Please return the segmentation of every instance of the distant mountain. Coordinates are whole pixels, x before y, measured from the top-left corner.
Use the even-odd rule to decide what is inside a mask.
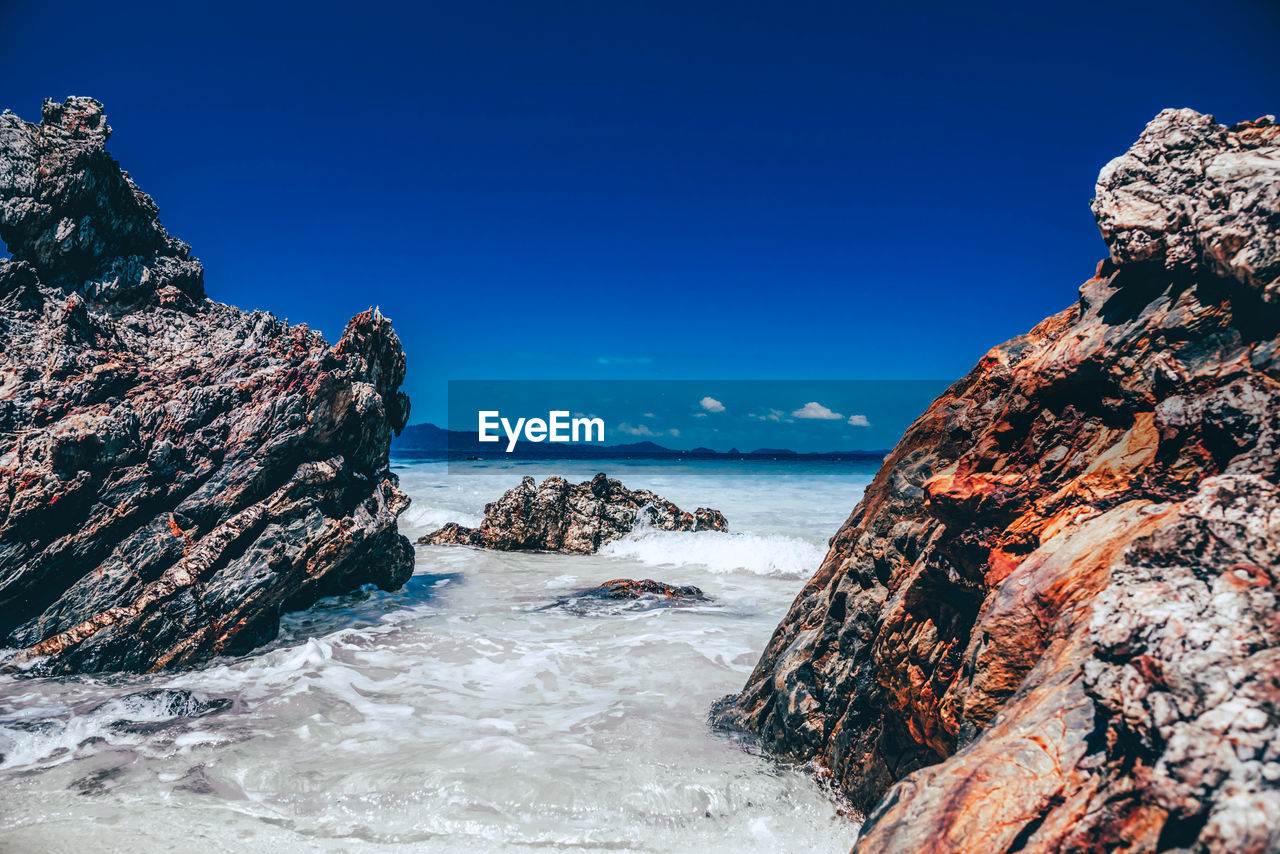
[[[459,431],[450,431],[429,423],[406,426],[399,436],[394,438],[392,442],[392,450],[415,450],[419,451],[436,450],[445,451],[451,446],[451,433],[455,442],[471,434],[465,434]]]
[[[515,459],[579,459],[602,458],[666,459],[674,458],[729,459],[774,458],[781,456],[821,460],[882,460],[888,452],[879,450],[861,450],[813,453],[801,453],[788,449],[762,449],[744,453],[733,448],[725,454],[703,446],[689,450],[671,449],[650,441],[609,445],[578,443],[533,443],[523,439],[509,454],[505,437],[495,442],[479,442],[475,432],[450,430],[428,423],[407,426],[392,442],[392,453],[398,456],[450,459],[464,459],[469,457]]]
[[[643,442],[621,444],[608,446],[582,445],[583,448],[597,448],[608,449],[612,451],[649,453],[675,454],[681,452],[666,448],[650,441],[641,441]],[[571,447],[574,443],[569,443]]]

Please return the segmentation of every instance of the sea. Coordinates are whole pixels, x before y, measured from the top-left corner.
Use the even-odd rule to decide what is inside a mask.
[[[638,531],[591,556],[491,552],[466,547],[416,546],[416,574],[395,593],[366,588],[285,617],[278,638],[254,653],[178,673],[33,678],[0,676],[0,852],[164,851],[483,852],[848,852],[859,830],[858,818],[808,769],[768,756],[746,735],[718,730],[707,719],[713,703],[741,688],[774,630],[875,473],[876,463],[861,461],[581,460],[497,461],[459,466],[431,460],[392,460],[412,504],[401,518],[401,531],[413,540],[448,522],[478,525],[485,505],[527,476],[586,480],[598,471],[661,495],[687,510],[706,505],[725,512],[729,533]],[[645,578],[702,588],[707,600],[678,606],[656,601],[600,602],[577,594],[614,578]]]

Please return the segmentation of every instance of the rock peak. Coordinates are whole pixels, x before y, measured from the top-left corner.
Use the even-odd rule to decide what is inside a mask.
[[[53,99],[45,99],[42,110],[42,128],[46,133],[60,135],[69,140],[84,140],[104,145],[112,131],[106,121],[105,109],[102,103],[93,98],[81,96],[70,96],[60,103]]]
[[[1147,126],[1129,151],[1107,164],[1099,174],[1092,210],[1115,263],[1121,265],[1155,261],[1178,275],[1207,274],[1238,282],[1255,291],[1267,303],[1280,305],[1280,242],[1275,225],[1280,218],[1280,128],[1271,116],[1230,126],[1221,125],[1211,116],[1185,109],[1164,109]]]
[[[0,113],[0,235],[15,260],[29,262],[45,283],[79,290],[90,300],[102,302],[149,300],[171,288],[198,300],[204,296],[202,266],[184,242],[171,237],[160,223],[157,207],[104,148],[111,132],[102,103],[88,97],[71,97],[62,102],[45,100],[40,125],[25,122],[11,112]]]

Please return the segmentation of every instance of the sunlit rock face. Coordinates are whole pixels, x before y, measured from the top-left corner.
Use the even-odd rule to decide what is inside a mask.
[[[0,262],[0,644],[21,651],[6,664],[40,673],[174,668],[249,648],[275,635],[280,613],[371,582],[387,588],[401,585],[412,572],[412,548],[395,523],[408,501],[388,467],[389,442],[407,420],[408,400],[401,391],[405,358],[388,320],[373,310],[354,317],[335,347],[304,325],[289,326],[267,313],[242,311],[205,298],[202,265],[159,222],[157,208],[104,149],[110,132],[101,104],[86,97],[46,102],[40,125],[0,114],[0,232],[13,258]]]
[[[754,731],[775,752],[821,766],[868,817],[856,850],[868,852],[1171,850],[1256,852],[1280,850],[1280,610],[1280,305],[1277,301],[1280,131],[1269,118],[1228,128],[1190,110],[1168,110],[1154,120],[1129,152],[1102,170],[1093,207],[1112,254],[1080,288],[1079,303],[993,350],[921,416],[894,450],[772,638],[749,683],[719,713],[720,722]]]

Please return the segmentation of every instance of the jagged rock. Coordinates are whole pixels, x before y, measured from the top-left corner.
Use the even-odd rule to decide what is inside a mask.
[[[706,600],[706,597],[701,589],[694,586],[677,586],[648,579],[615,579],[606,582],[595,588],[585,591],[581,595],[607,599],[626,600],[646,598]]]
[[[665,531],[727,530],[726,520],[719,511],[700,507],[691,514],[647,490],[629,490],[619,482],[600,473],[589,481],[574,485],[559,477],[549,477],[536,487],[533,477],[526,477],[497,501],[486,505],[484,519],[477,529],[468,528],[452,523],[419,539],[419,543],[438,545],[469,545],[498,550],[537,550],[579,554],[594,554],[600,547],[627,534],[641,524]]]
[[[693,586],[677,586],[649,579],[623,579],[609,580],[596,587],[578,591],[560,599],[544,608],[560,608],[568,612],[584,616],[612,615],[656,608],[702,605],[711,601],[700,588]]]
[[[1162,261],[1170,271],[1199,272],[1234,279],[1256,290],[1270,305],[1280,304],[1280,127],[1271,116],[1227,128],[1193,110],[1166,110],[1156,117],[1129,151],[1106,165],[1099,176],[1093,211],[1116,264],[1129,264],[1147,260]]]
[[[158,210],[151,198],[141,191],[104,148],[111,133],[102,105],[92,98],[72,97],[61,104],[46,99],[40,125],[26,123],[6,109],[0,120],[0,235],[14,260],[29,262],[46,285],[67,285],[89,299],[118,301],[135,297],[145,298],[169,286],[193,299],[203,298],[203,269],[186,244],[169,236],[158,220]]]
[[[754,731],[775,752],[825,768],[856,807],[869,813],[855,850],[862,852],[1135,851],[1263,852],[1280,850],[1280,485],[1280,306],[1275,301],[1277,130],[1268,119],[1227,128],[1189,110],[1162,112],[1129,154],[1102,170],[1094,209],[1112,255],[1080,289],[1079,303],[989,353],[919,418],[893,451],[775,633],[743,692],[718,707],[719,723]]]
[[[0,645],[21,649],[7,664],[44,673],[172,668],[199,662],[219,652],[243,652],[275,635],[280,613],[371,582],[390,589],[403,583],[412,572],[412,546],[397,531],[396,518],[408,503],[387,463],[390,438],[407,420],[408,400],[399,390],[406,363],[390,321],[371,309],[354,318],[334,348],[309,328],[212,302],[203,295],[203,267],[159,223],[156,208],[103,149],[109,132],[100,103],[73,97],[62,104],[46,101],[42,125],[26,124],[8,112],[0,117],[0,232],[13,257],[0,263]]]

